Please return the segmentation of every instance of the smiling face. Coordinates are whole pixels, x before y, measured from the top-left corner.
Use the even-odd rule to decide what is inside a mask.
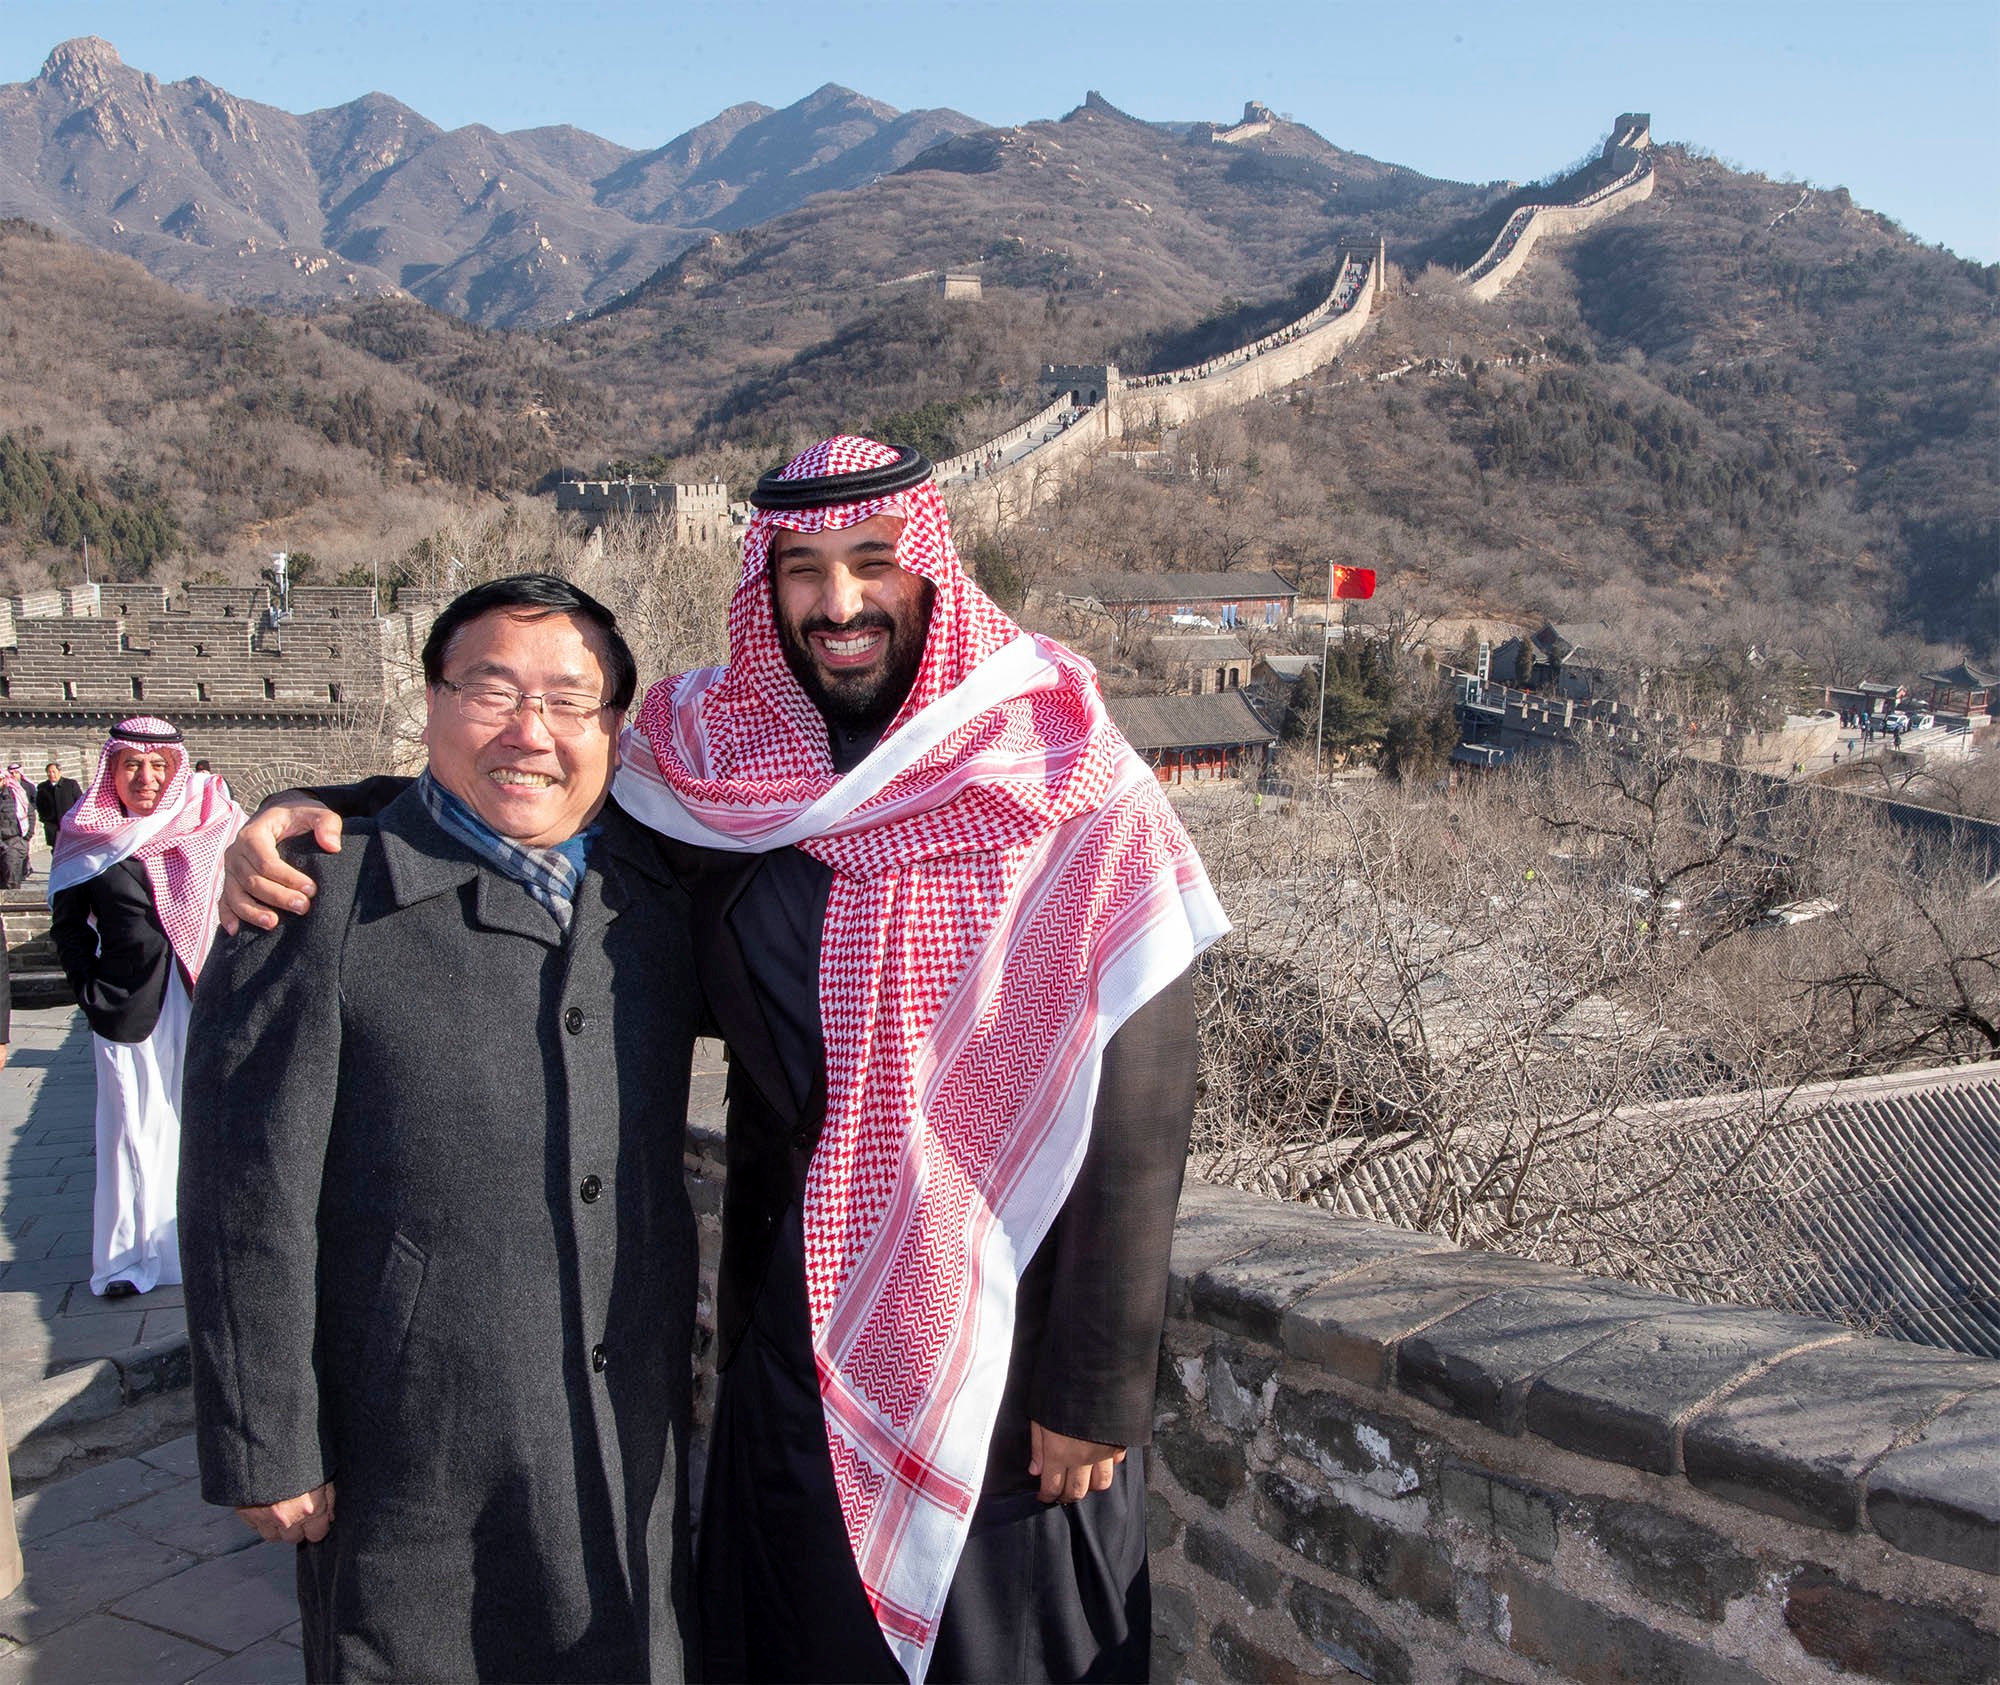
[[[846,725],[887,725],[908,694],[922,661],[932,594],[929,582],[901,568],[895,560],[896,539],[903,522],[897,516],[879,515],[851,527],[808,534],[777,527],[769,543],[774,612],[787,663],[824,716]]]
[[[567,840],[592,821],[604,803],[614,765],[622,711],[605,708],[573,735],[552,734],[534,704],[525,704],[499,725],[469,720],[461,713],[455,693],[441,685],[429,690],[426,735],[431,775],[501,835],[530,846],[545,847]],[[444,654],[443,676],[454,683],[508,686],[530,695],[564,692],[604,696],[609,688],[596,632],[567,614],[498,609],[469,622],[453,637]]]
[[[141,817],[153,814],[171,777],[174,763],[166,750],[130,747],[121,750],[114,762],[112,772],[113,792],[123,808],[130,815]]]

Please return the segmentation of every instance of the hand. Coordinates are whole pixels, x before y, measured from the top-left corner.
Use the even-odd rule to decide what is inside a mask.
[[[1074,1503],[1090,1492],[1107,1490],[1112,1482],[1114,1467],[1126,1460],[1126,1448],[1065,1436],[1031,1421],[1031,1459],[1028,1473],[1040,1479],[1039,1498],[1044,1502]]]
[[[4,1069],[7,1063],[9,1052],[9,1044],[0,1041],[0,1069]]]
[[[297,1497],[266,1506],[239,1507],[237,1513],[265,1542],[284,1543],[318,1542],[326,1537],[333,1519],[335,1493],[333,1484],[329,1482]]]
[[[310,834],[324,853],[340,852],[343,823],[337,813],[302,795],[289,802],[274,803],[249,820],[224,856],[224,883],[220,900],[220,920],[223,930],[233,936],[242,925],[268,930],[276,928],[279,913],[305,914],[318,887],[310,877],[287,864],[277,851],[280,843]]]

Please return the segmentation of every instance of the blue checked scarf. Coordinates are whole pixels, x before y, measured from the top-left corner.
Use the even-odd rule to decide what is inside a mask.
[[[505,875],[517,881],[550,912],[565,935],[570,929],[575,896],[582,876],[589,831],[549,848],[528,846],[503,837],[483,821],[469,806],[437,782],[427,770],[418,778],[417,789],[431,817],[445,831]]]

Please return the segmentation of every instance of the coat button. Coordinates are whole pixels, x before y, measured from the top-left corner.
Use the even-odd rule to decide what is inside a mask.
[[[594,1372],[601,1372],[607,1367],[608,1359],[605,1347],[601,1344],[593,1345],[591,1353],[591,1365]]]
[[[600,1197],[603,1185],[598,1175],[592,1174],[586,1176],[581,1182],[579,1191],[582,1202],[593,1203]]]
[[[581,1008],[573,1006],[565,1013],[563,1022],[568,1033],[575,1035],[582,1031],[586,1023],[586,1016]]]

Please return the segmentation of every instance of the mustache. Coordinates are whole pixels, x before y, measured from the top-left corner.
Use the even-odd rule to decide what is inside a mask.
[[[882,630],[894,633],[895,623],[889,614],[877,608],[863,611],[845,622],[835,623],[823,614],[815,612],[800,623],[801,636],[808,636],[816,632],[837,636],[849,635],[866,630]]]

